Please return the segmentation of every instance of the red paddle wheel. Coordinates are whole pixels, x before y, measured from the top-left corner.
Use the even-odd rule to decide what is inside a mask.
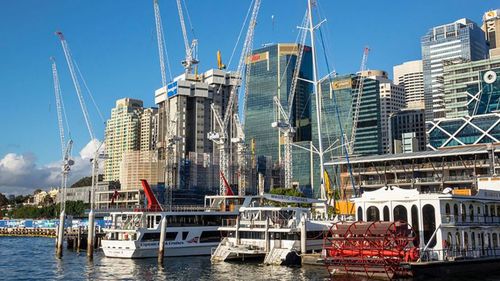
[[[409,224],[403,221],[389,222],[382,221],[370,222],[359,222],[341,222],[333,224],[324,240],[323,255],[324,261],[330,273],[359,274],[365,275],[369,278],[387,276],[388,278],[409,276],[412,274],[402,265],[406,262],[416,261],[419,256],[418,248],[414,246],[413,242],[416,237],[414,232]]]

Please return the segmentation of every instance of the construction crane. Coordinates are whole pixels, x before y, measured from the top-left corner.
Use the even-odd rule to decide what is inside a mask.
[[[192,67],[200,62],[197,59],[197,53],[198,43],[197,39],[193,39],[189,45],[189,40],[187,34],[181,2],[181,0],[177,0],[177,5],[178,11],[184,43],[185,49],[185,60],[182,61],[182,65],[184,66],[186,73],[191,73]],[[189,20],[189,14],[188,17]]]
[[[284,154],[283,165],[285,173],[285,188],[290,189],[292,188],[293,172],[293,163],[292,148],[293,138],[296,131],[292,124],[293,108],[296,91],[297,87],[304,49],[307,32],[306,27],[308,20],[308,13],[306,12],[300,29],[298,49],[297,52],[297,57],[294,70],[287,104],[289,111],[285,111],[277,96],[274,97],[274,101],[277,107],[279,115],[278,120],[272,123],[272,127],[277,128],[284,136]]]
[[[220,70],[226,69],[226,65],[224,64],[223,64],[222,60],[222,56],[220,50],[218,50],[217,53],[217,68]]]
[[[82,93],[80,85],[75,69],[74,62],[70,49],[64,36],[62,32],[58,31],[57,30],[56,34],[60,40],[73,83],[78,97],[81,108],[90,137],[91,141],[98,141],[95,137],[92,126]],[[87,254],[89,258],[93,258],[94,232],[94,220],[95,216],[94,212],[95,204],[95,194],[98,178],[97,180],[98,167],[99,151],[103,143],[99,143],[101,144],[95,149],[94,156],[92,159],[92,177],[91,202],[91,206],[89,214],[89,225],[87,247]]]
[[[363,90],[364,84],[366,67],[368,56],[370,49],[367,47],[365,47],[363,53],[362,61],[361,63],[359,75],[358,74],[357,95],[356,100],[354,108],[353,117],[352,128],[349,148],[349,152],[351,155],[354,151],[354,147],[357,128],[359,124],[358,124],[360,108],[362,98],[364,89]]]
[[[54,88],[57,115],[59,131],[59,135],[60,139],[62,156],[61,175],[61,184],[59,192],[60,196],[60,203],[61,213],[65,212],[66,193],[67,181],[68,174],[72,165],[75,163],[71,158],[71,154],[73,141],[70,139],[67,144],[65,141],[65,133],[63,119],[63,115],[64,105],[62,99],[60,86],[56,62],[54,57],[50,57],[52,64],[52,69]]]
[[[235,113],[233,118],[234,120],[234,124],[236,131],[236,136],[230,140],[237,145],[238,169],[238,195],[243,196],[246,194],[247,178],[247,163],[248,165],[247,156],[247,147],[245,143],[245,136],[243,127],[241,122],[237,113]]]
[[[211,108],[215,121],[215,125],[218,129],[218,131],[215,127],[213,131],[208,133],[208,138],[218,145],[219,151],[220,179],[220,185],[219,194],[224,195],[231,191],[226,179],[229,173],[228,141],[228,125],[231,118],[232,120],[235,101],[238,97],[238,90],[241,84],[242,83],[238,83],[231,88],[231,89],[223,118],[212,103]],[[252,50],[254,33],[257,17],[261,2],[260,0],[255,0],[247,32],[236,72],[236,77],[243,80],[243,66],[244,68],[246,58],[250,55]]]
[[[165,61],[164,56],[165,52],[163,42],[164,41],[163,36],[162,22],[158,3],[158,0],[154,0],[153,2],[155,18],[156,31],[157,35],[157,40],[159,56],[160,67],[161,71],[162,87],[165,87],[167,83],[166,71],[165,66]]]

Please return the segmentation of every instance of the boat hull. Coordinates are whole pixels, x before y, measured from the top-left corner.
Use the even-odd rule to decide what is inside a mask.
[[[158,256],[159,247],[158,242],[154,243],[149,242],[147,243],[143,243],[135,241],[110,241],[102,240],[102,249],[106,257],[119,258],[150,258]],[[218,243],[191,243],[189,244],[171,245],[165,244],[164,257],[191,256],[210,255],[212,248],[216,247]]]

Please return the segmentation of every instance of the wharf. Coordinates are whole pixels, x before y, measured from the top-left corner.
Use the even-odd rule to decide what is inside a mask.
[[[32,237],[47,237],[52,238],[56,237],[56,229],[54,228],[0,228],[0,236],[11,236]]]

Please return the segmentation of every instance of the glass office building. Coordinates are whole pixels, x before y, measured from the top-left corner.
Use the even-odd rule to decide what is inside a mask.
[[[278,43],[265,46],[253,51],[251,56],[247,59],[247,67],[250,67],[247,88],[248,93],[246,105],[245,124],[245,134],[247,142],[252,148],[252,157],[256,159],[262,159],[262,161],[254,161],[256,167],[251,168],[261,173],[266,173],[265,178],[270,179],[270,174],[280,174],[280,172],[273,172],[268,169],[280,170],[280,160],[283,155],[283,146],[284,140],[278,129],[270,127],[272,123],[278,120],[278,113],[273,99],[276,95],[287,112],[288,110],[288,99],[299,49],[299,45]],[[292,110],[291,123],[297,130],[293,141],[302,143],[311,141],[311,105],[310,100],[312,89],[312,84],[299,80]],[[310,186],[310,154],[305,151],[294,151],[293,155],[294,171],[294,177],[293,181],[303,187]],[[299,78],[312,79],[312,59],[310,47],[305,46],[299,74]],[[267,189],[273,186],[282,186],[277,178],[273,177],[272,183],[267,179],[265,185]]]
[[[423,68],[424,84],[424,92],[426,121],[430,121],[437,118],[441,118],[445,117],[445,98],[443,80],[443,65],[445,61],[460,58],[469,61],[481,60],[488,57],[488,50],[484,33],[478,25],[470,20],[464,18],[451,23],[431,28],[421,39]]]
[[[464,85],[464,91],[468,93],[463,111],[463,115],[458,117],[440,119],[429,122],[428,135],[429,133],[429,148],[436,149],[446,147],[459,146],[471,144],[490,143],[500,142],[500,68],[493,68],[473,71],[476,73],[474,77],[470,77],[471,81]],[[467,69],[467,64],[465,64],[462,69]]]

